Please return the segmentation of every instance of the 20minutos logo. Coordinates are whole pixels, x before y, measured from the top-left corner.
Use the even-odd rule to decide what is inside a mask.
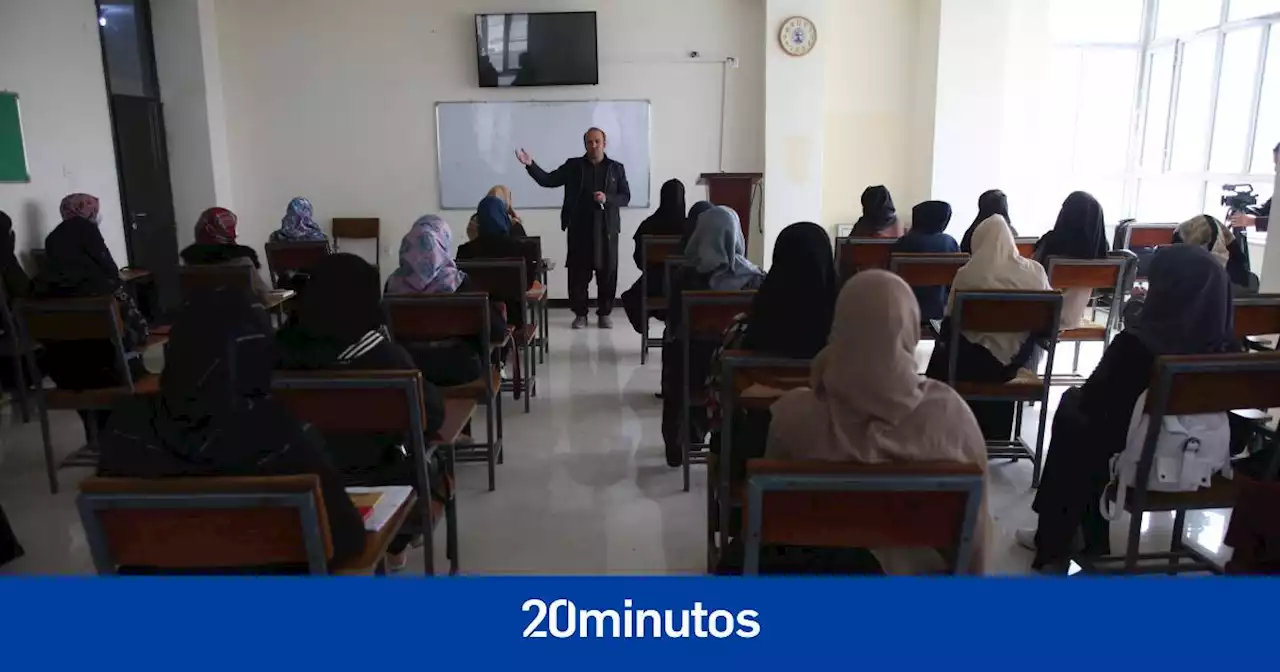
[[[759,614],[754,610],[743,610],[735,613],[725,610],[707,611],[701,602],[694,602],[692,609],[633,609],[632,599],[624,599],[622,610],[578,609],[573,601],[561,598],[548,603],[540,599],[528,599],[522,606],[522,612],[532,612],[532,619],[523,632],[523,638],[659,638],[715,638],[722,639],[735,636],[746,640],[760,635]]]

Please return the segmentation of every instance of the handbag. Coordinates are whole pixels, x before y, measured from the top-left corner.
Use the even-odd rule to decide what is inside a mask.
[[[1183,415],[1167,415],[1162,418],[1150,473],[1145,475],[1148,491],[1169,492],[1191,492],[1210,485],[1214,474],[1219,473],[1231,478],[1230,450],[1231,442],[1230,426],[1227,413]],[[1104,518],[1113,522],[1124,509],[1127,490],[1137,484],[1139,463],[1149,428],[1150,416],[1144,412],[1147,395],[1145,391],[1137,400],[1130,422],[1124,450],[1110,459],[1111,479],[1101,498],[1100,508]],[[1114,504],[1106,497],[1111,484],[1118,486]]]

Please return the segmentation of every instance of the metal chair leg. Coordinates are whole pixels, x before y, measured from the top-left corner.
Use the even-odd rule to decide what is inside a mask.
[[[488,479],[489,491],[494,491],[496,487],[496,477],[495,460],[497,447],[501,439],[494,436],[500,437],[500,433],[495,433],[495,418],[502,394],[498,392],[487,402],[486,417],[486,435],[489,444],[487,457]]]
[[[59,490],[58,473],[58,468],[55,461],[51,438],[49,421],[47,408],[41,400],[38,405],[38,411],[47,475],[51,494],[58,494]]]
[[[1136,511],[1130,515],[1130,526],[1126,548],[1126,553],[1124,563],[1124,569],[1126,573],[1133,573],[1137,567],[1139,556],[1139,545],[1141,533],[1141,524],[1143,513],[1139,511]]]
[[[1175,512],[1170,549],[1171,553],[1178,553],[1184,548],[1183,537],[1185,526],[1186,510],[1180,509]],[[1170,570],[1169,574],[1176,574],[1178,565],[1180,561],[1179,557],[1175,555],[1169,559]]]

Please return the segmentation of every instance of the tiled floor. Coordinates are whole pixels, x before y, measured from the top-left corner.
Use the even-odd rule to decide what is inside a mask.
[[[498,469],[497,492],[487,492],[483,464],[460,465],[460,557],[464,573],[601,574],[697,574],[705,566],[705,470],[694,466],[692,491],[682,492],[680,471],[665,466],[659,426],[661,403],[653,394],[659,386],[660,364],[656,356],[644,368],[639,365],[639,339],[621,319],[614,331],[570,331],[568,312],[552,313],[552,352],[546,366],[539,367],[540,387],[531,415],[523,414],[521,405],[506,403],[507,459]],[[6,412],[0,431],[0,499],[28,555],[0,571],[7,573],[91,573],[92,567],[74,504],[75,483],[89,472],[83,469],[62,471],[63,492],[50,496],[44,476],[38,423],[16,425]],[[1014,544],[1013,530],[1034,524],[1029,462],[991,464],[991,511],[996,520],[993,572],[1026,574],[1032,555]],[[1188,539],[1216,551],[1227,522],[1221,512],[1188,515]],[[54,440],[59,454],[66,454],[83,443],[79,422],[73,414],[54,415]],[[1167,547],[1171,516],[1153,516],[1143,544]],[[1119,549],[1128,519],[1113,526],[1114,548]],[[1082,362],[1087,372],[1101,349],[1094,345]],[[438,565],[443,566],[443,531],[438,531]],[[421,556],[410,559],[410,574],[422,568]],[[928,345],[921,347],[921,363],[928,357]],[[1034,420],[1024,433],[1034,439]]]

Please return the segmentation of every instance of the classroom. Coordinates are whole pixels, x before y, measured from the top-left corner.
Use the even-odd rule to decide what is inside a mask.
[[[0,575],[274,573],[426,575],[1083,574],[1248,574],[1280,572],[1280,532],[1267,514],[1280,504],[1280,246],[1266,232],[1280,164],[1280,0],[24,0],[0,0],[0,517]]]

